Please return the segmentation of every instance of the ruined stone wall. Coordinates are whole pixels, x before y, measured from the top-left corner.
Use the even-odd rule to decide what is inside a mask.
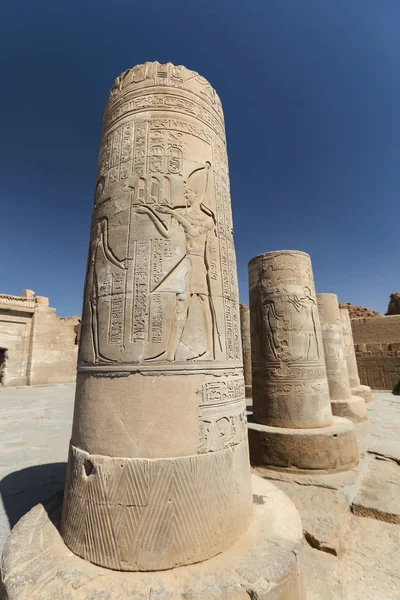
[[[34,292],[25,289],[21,296],[14,296],[0,293],[0,385],[6,386],[29,385],[52,383],[61,383],[74,381],[76,377],[78,316],[65,319],[57,317],[55,309],[48,307],[48,299],[40,296],[34,297]]]
[[[62,319],[56,316],[56,310],[51,308],[37,310],[33,317],[33,334],[30,385],[70,382],[76,380],[76,368],[78,349],[75,327],[78,321],[77,316],[73,319]]]
[[[352,320],[352,328],[360,379],[362,384],[378,390],[392,390],[398,387],[400,382],[400,315],[394,315],[377,318],[359,319]]]

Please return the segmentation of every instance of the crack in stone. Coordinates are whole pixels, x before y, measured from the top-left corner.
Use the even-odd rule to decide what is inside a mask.
[[[336,549],[324,545],[314,536],[310,533],[308,531],[304,530],[304,536],[308,544],[313,548],[318,550],[332,555],[337,556],[337,552]]]

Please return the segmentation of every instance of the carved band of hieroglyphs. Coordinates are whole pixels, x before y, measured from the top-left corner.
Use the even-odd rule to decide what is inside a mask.
[[[230,403],[243,400],[245,399],[245,386],[243,377],[237,378],[223,378],[211,381],[207,381],[203,384],[202,395],[202,405],[217,405],[225,403]]]
[[[191,71],[182,66],[176,66],[171,63],[163,64],[156,62],[147,62],[124,72],[115,80],[110,92],[109,101],[109,105],[112,106],[120,101],[121,97],[129,94],[139,89],[142,90],[147,87],[160,86],[182,89],[189,93],[194,95],[211,106],[215,111],[219,117],[223,120],[223,114],[221,102],[215,91],[206,79],[199,75],[197,72]]]
[[[227,405],[211,407],[202,407],[200,417],[200,436],[198,450],[199,454],[211,452],[217,452],[238,444],[246,439],[247,435],[247,423],[245,402],[240,402],[239,405],[234,405],[227,410]]]
[[[122,344],[123,328],[124,299],[125,289],[125,280],[126,276],[125,273],[113,273],[112,280],[111,316],[110,321],[109,344]]]
[[[188,122],[175,119],[154,119],[150,121],[150,130],[170,130],[182,133],[187,133],[192,135],[206,142],[211,146],[213,139],[213,134],[212,134],[204,128],[199,125]]]
[[[130,113],[141,112],[148,109],[155,110],[160,110],[177,111],[197,118],[207,125],[223,140],[225,139],[223,124],[215,116],[195,102],[189,100],[181,96],[167,94],[154,93],[150,95],[142,96],[125,101],[119,106],[106,113],[105,118],[105,127],[110,127],[119,119]]]
[[[132,342],[146,340],[148,305],[148,279],[150,255],[150,241],[138,241],[137,245],[136,260],[134,278],[134,296],[133,319],[133,331]]]
[[[281,382],[277,382],[277,387],[276,389],[273,382],[268,384],[268,397],[272,399],[278,399],[283,396],[287,395],[291,396],[295,395],[306,398],[315,394],[322,394],[329,393],[327,381],[320,381],[322,382],[304,383],[290,383],[282,384]]]
[[[256,368],[261,368],[265,378],[273,380],[273,379],[282,380],[307,380],[322,379],[326,374],[325,367],[321,367],[320,365],[312,366],[308,366],[308,365],[292,367],[284,363],[274,366],[265,365],[265,363],[257,361],[253,361],[253,366]]]

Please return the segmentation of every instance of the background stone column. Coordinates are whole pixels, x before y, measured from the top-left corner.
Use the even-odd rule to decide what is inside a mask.
[[[360,396],[364,398],[365,402],[372,402],[372,394],[370,386],[361,385],[358,370],[357,362],[354,345],[351,323],[350,317],[348,309],[340,308],[339,310],[342,327],[343,345],[348,369],[351,392],[354,395]]]
[[[250,321],[250,308],[245,304],[240,302],[240,316],[241,326],[242,348],[243,356],[244,376],[246,397],[252,398],[252,373],[251,350]]]
[[[250,454],[254,462],[289,469],[337,470],[348,468],[358,462],[358,451],[353,424],[348,420],[332,416],[320,324],[310,257],[304,252],[286,250],[266,253],[253,258],[249,264],[249,273],[253,378],[253,397],[254,423],[249,424]]]
[[[104,567],[123,570],[159,570],[205,560],[231,545],[247,528],[251,518],[252,498],[250,480],[235,251],[233,243],[227,155],[222,107],[217,94],[204,78],[182,66],[154,62],[138,65],[117,78],[110,92],[104,115],[83,309],[75,408],[61,531],[66,544],[75,553]]]
[[[317,294],[317,301],[321,326],[326,368],[332,411],[334,415],[339,416],[346,417],[355,422],[363,421],[368,419],[367,411],[365,405],[364,398],[351,395],[347,365],[344,352],[341,329],[342,329],[340,317],[338,300],[335,294],[322,293],[324,294]]]

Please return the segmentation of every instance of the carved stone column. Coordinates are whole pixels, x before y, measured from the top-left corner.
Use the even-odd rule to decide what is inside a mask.
[[[310,257],[307,253],[289,250],[264,253],[254,258],[249,262],[249,273],[253,378],[253,397],[254,423],[249,424],[250,455],[254,462],[281,468],[307,470],[343,470],[351,467],[359,461],[354,425],[346,419],[332,416],[321,332]]]
[[[240,302],[240,311],[241,331],[242,343],[243,361],[244,371],[245,389],[246,397],[251,398],[252,396],[252,373],[251,350],[250,321],[250,308],[245,304]]]
[[[334,415],[348,418],[354,422],[364,421],[368,419],[365,403],[363,398],[358,396],[352,396],[349,383],[349,375],[343,347],[342,334],[342,329],[340,317],[338,300],[335,294],[323,293],[317,295],[318,308],[321,326],[326,368],[332,411]]]
[[[63,539],[73,552],[93,562],[112,569],[133,570],[166,569],[207,559],[231,545],[250,525],[252,501],[250,482],[237,279],[223,114],[219,98],[205,79],[181,66],[146,63],[121,74],[111,89],[104,116],[83,309],[75,409],[62,524]]]
[[[370,386],[361,385],[358,370],[357,362],[354,345],[351,323],[350,317],[348,309],[342,308],[339,309],[342,328],[343,343],[345,355],[347,363],[351,393],[364,398],[367,403],[372,401],[372,394]]]

